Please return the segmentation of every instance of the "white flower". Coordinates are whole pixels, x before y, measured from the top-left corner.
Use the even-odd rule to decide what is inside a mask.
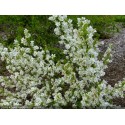
[[[18,40],[14,40],[14,44],[18,44],[20,42]]]
[[[64,35],[61,35],[60,38],[62,40],[66,39],[65,38]]]
[[[101,41],[101,44],[104,45],[104,41]]]
[[[34,46],[34,41],[31,41],[30,44],[32,46]]]
[[[3,51],[6,52],[8,51],[8,48],[4,48]]]
[[[68,32],[68,23],[67,22],[63,22],[62,24],[63,28],[67,29]]]
[[[27,53],[31,52],[30,51],[30,48],[26,48],[25,51]]]
[[[66,44],[65,47],[66,49],[70,49],[70,45],[68,44]]]
[[[22,38],[21,41],[22,44],[26,45],[27,43],[26,39],[24,38]]]
[[[32,47],[35,49],[33,50],[38,50],[40,48],[37,46]]]
[[[4,92],[1,94],[7,97],[0,101],[0,108],[6,105],[12,108],[16,106],[19,108],[35,108],[36,106],[44,108],[64,108],[70,105],[70,108],[93,108],[112,107],[113,105],[112,99],[115,97],[124,97],[123,93],[125,89],[124,81],[119,83],[113,87],[107,84],[106,80],[102,80],[102,76],[106,73],[104,71],[107,67],[106,61],[110,62],[109,57],[111,50],[110,48],[106,51],[103,57],[99,61],[98,56],[99,52],[98,43],[93,44],[94,40],[93,37],[95,30],[89,25],[90,21],[83,18],[78,18],[78,28],[74,29],[72,22],[72,20],[67,18],[67,16],[59,16],[55,15],[48,18],[55,23],[56,27],[54,31],[56,35],[60,38],[59,43],[64,45],[65,49],[63,50],[64,58],[63,57],[59,60],[56,60],[56,54],[52,54],[47,50],[45,50],[41,47],[34,44],[37,44],[33,41],[28,41],[27,38],[31,37],[26,28],[24,31],[24,36],[21,40],[21,44],[19,41],[15,41],[15,46],[7,48],[0,44],[0,51],[1,57],[6,63],[6,69],[10,72],[11,76],[0,76],[0,82],[2,87],[4,87]],[[88,34],[84,37],[83,33],[83,28]],[[23,47],[23,45],[27,45]],[[15,89],[12,91],[10,90]]]
[[[57,28],[55,28],[54,31],[56,35],[60,35],[60,30]]]
[[[47,100],[47,103],[51,103],[52,101],[49,97]]]
[[[65,15],[61,16],[58,16],[58,17],[60,21],[63,21],[68,17]]]
[[[60,22],[56,22],[55,24],[57,27],[60,26]]]
[[[20,74],[21,75],[25,74],[24,73],[21,69]]]
[[[25,29],[24,32],[24,34],[26,38],[30,38],[31,36],[31,34],[29,34],[27,29]]]

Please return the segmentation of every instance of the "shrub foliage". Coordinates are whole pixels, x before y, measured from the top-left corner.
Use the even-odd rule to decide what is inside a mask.
[[[19,40],[14,40],[14,46],[6,48],[3,44],[0,45],[0,49],[1,59],[6,62],[6,68],[10,74],[9,76],[0,76],[0,82],[1,86],[0,90],[4,98],[0,100],[0,107],[3,108],[114,108],[119,107],[113,103],[113,99],[120,97],[124,98],[125,82],[120,82],[113,87],[100,77],[105,75],[104,71],[107,67],[107,65],[111,60],[111,47],[108,48],[102,57],[99,58],[100,51],[98,46],[102,43],[93,39],[93,35],[97,31],[90,26],[90,21],[82,17],[77,19],[77,28],[74,28],[73,24],[71,19],[67,18],[67,16],[52,16],[48,18],[55,23],[56,28],[54,29],[54,33],[58,36],[59,40],[59,46],[63,51],[64,56],[59,61],[55,60],[56,55],[47,50],[40,46],[36,45],[34,41],[31,40],[31,35],[26,28],[24,31],[24,37]]]

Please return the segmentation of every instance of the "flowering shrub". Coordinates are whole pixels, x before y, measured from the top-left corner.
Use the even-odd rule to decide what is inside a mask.
[[[113,108],[118,107],[113,103],[113,99],[120,97],[124,97],[125,82],[120,82],[113,87],[107,84],[107,82],[100,77],[105,75],[104,71],[107,67],[107,65],[111,60],[111,48],[109,47],[102,57],[99,58],[100,51],[98,47],[101,43],[93,39],[93,35],[97,31],[90,26],[90,21],[83,17],[78,19],[78,29],[73,28],[72,20],[67,18],[67,16],[52,16],[48,18],[55,23],[56,27],[54,30],[55,34],[59,37],[60,41],[59,40],[60,45],[64,48],[63,52],[65,55],[65,59],[62,59],[55,63],[55,55],[50,53],[48,50],[43,50],[43,48],[36,45],[35,46],[35,42],[30,40],[30,35],[27,29],[24,30],[25,37],[22,38],[21,41],[15,40],[14,43],[14,47],[10,47],[6,48],[1,43],[0,48],[1,60],[6,62],[6,68],[10,74],[9,76],[0,76],[1,91],[4,97],[0,102],[0,107],[3,108],[66,108]]]

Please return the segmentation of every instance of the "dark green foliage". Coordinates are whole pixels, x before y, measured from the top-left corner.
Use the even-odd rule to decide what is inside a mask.
[[[85,17],[91,21],[92,28],[93,27],[97,30],[97,34],[96,32],[95,37],[104,39],[106,38],[110,38],[114,33],[118,31],[118,27],[117,27],[115,19],[117,16],[102,15],[96,15],[98,16],[94,15],[88,15],[90,16],[84,15],[84,17]],[[80,16],[68,16],[74,20],[74,21],[75,27],[77,22],[76,18],[78,17],[82,17],[82,15],[78,15]]]
[[[35,15],[30,16],[24,15],[19,15],[21,16],[15,15],[14,16],[10,15],[8,16],[0,16],[0,42],[2,42],[7,46],[13,46],[13,42],[15,38],[19,40],[23,36],[23,32],[24,28],[27,28],[32,35],[32,37],[31,39],[35,41],[35,45],[36,44],[43,47],[45,49],[51,50],[49,51],[52,53],[58,54],[57,55],[57,60],[63,57],[62,51],[58,46],[58,39],[54,33],[53,31],[55,27],[53,23],[54,22],[49,21],[48,19],[49,15],[45,16],[44,15],[40,16],[39,15],[33,16]],[[97,30],[97,32],[94,37],[99,38],[110,38],[113,33],[118,31],[118,29],[116,25],[117,22],[121,22],[125,24],[125,16],[107,16],[101,15],[103,16],[88,15],[90,16],[84,15],[84,17],[85,17],[91,21],[91,25]],[[82,17],[82,15],[76,15],[78,16],[71,15],[73,16],[69,16],[73,21],[74,28],[75,27],[77,27],[77,19],[78,17]]]
[[[53,33],[55,27],[53,23],[54,22],[49,21],[48,18],[50,16],[27,16],[23,15],[25,16],[1,16],[0,19],[0,32],[5,34],[4,35],[7,37],[7,40],[3,39],[5,40],[2,39],[3,37],[4,36],[0,35],[1,37],[1,42],[2,42],[7,46],[13,46],[13,42],[15,38],[19,40],[20,40],[21,37],[22,39],[24,28],[27,28],[32,35],[31,39],[35,41],[35,45],[36,44],[43,47],[45,49],[51,50],[49,51],[56,54],[58,54],[57,57],[57,58],[61,58],[62,54],[62,50],[57,47],[56,47],[58,43],[58,39],[54,33],[54,31]]]

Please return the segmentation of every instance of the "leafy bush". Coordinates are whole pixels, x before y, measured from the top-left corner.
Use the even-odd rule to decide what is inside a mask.
[[[54,23],[48,20],[48,17],[50,16],[41,15],[43,16],[37,16],[31,15],[33,16],[22,15],[18,16],[18,15],[11,16],[7,15],[9,16],[0,16],[0,28],[1,32],[5,35],[2,35],[2,40],[0,36],[0,42],[1,42],[6,46],[13,46],[13,42],[15,38],[18,40],[20,40],[23,34],[23,30],[25,26],[29,31],[32,31],[32,35],[31,38],[34,39],[36,45],[44,47],[42,48],[51,51],[49,52],[56,54],[56,60],[60,60],[62,58],[63,54],[62,55],[62,50],[58,48],[58,40],[57,36],[53,33],[53,31],[55,27]],[[107,38],[111,37],[114,32],[117,32],[116,22],[115,20],[120,16],[106,16],[102,15],[100,16],[92,15],[88,15],[90,16],[85,15],[86,18],[90,20],[91,20],[91,24],[97,31],[94,36],[94,38]],[[67,17],[69,17],[73,20],[73,24],[74,28],[77,28],[77,18],[83,16],[79,15],[76,16],[74,15],[70,16]],[[121,21],[120,19],[119,21]],[[1,33],[0,35],[1,37]]]
[[[6,46],[13,46],[13,42],[15,38],[18,40],[20,40],[23,34],[23,30],[25,26],[26,27],[30,30],[28,31],[32,31],[32,35],[31,38],[34,39],[36,45],[41,46],[45,49],[46,49],[56,54],[56,60],[59,60],[63,55],[62,56],[62,52],[56,45],[58,44],[58,40],[57,36],[53,33],[54,27],[55,29],[54,23],[48,20],[48,17],[50,16],[28,16],[22,15],[24,16],[1,16],[0,20],[0,24],[1,32],[3,32],[5,37],[2,36],[3,39],[0,40],[0,42],[4,44]]]
[[[39,41],[38,43],[42,45],[42,46],[47,44],[47,46],[50,46],[55,44],[57,40],[56,36],[53,33],[54,26],[52,22],[48,21],[48,17],[50,16],[41,15],[43,16],[28,16],[24,15],[18,16],[14,16],[10,15],[12,16],[0,16],[0,27],[1,31],[5,32],[6,35],[8,40],[5,42],[9,43],[13,43],[12,42],[15,38],[16,37],[21,38],[23,32],[22,31],[23,28],[26,27],[31,31],[32,31],[32,36],[34,40]],[[124,16],[115,16],[95,15],[88,15],[90,16],[85,15],[86,18],[90,20],[91,20],[91,25],[97,30],[96,37],[105,38],[111,37],[110,36],[110,35],[117,31],[116,23],[117,21],[122,22],[124,21]],[[73,25],[77,27],[77,19],[79,16],[79,18],[83,16],[79,15],[76,15],[78,16],[73,15],[71,16],[67,16],[70,17],[72,20],[73,18]]]
[[[91,21],[91,25],[95,28],[96,28],[97,31],[94,36],[95,37],[103,39],[112,37],[113,34],[117,32],[118,32],[118,28],[116,24],[115,17],[115,16],[100,15],[86,15],[83,17],[85,17]],[[78,16],[69,16],[70,18],[74,20],[74,23],[77,27],[77,17],[79,17],[79,18],[83,16],[80,15]]]
[[[107,67],[107,65],[111,60],[111,48],[109,47],[100,60],[99,57],[100,51],[98,47],[101,43],[93,39],[93,35],[97,31],[90,26],[90,21],[83,17],[77,19],[78,23],[77,22],[78,28],[73,28],[72,20],[67,18],[67,16],[52,16],[48,18],[55,23],[56,27],[54,30],[55,34],[59,37],[60,48],[63,49],[64,57],[58,61],[54,59],[56,55],[47,50],[40,46],[35,45],[31,38],[31,36],[26,28],[24,32],[25,37],[21,38],[21,40],[14,40],[14,46],[6,48],[1,44],[0,48],[1,60],[5,61],[7,70],[10,72],[10,76],[0,76],[1,90],[5,98],[1,99],[0,104],[1,108],[54,108],[114,108],[118,107],[113,103],[113,98],[124,97],[125,82],[120,82],[113,87],[107,84],[108,83],[104,80],[100,78],[105,75],[104,71]]]

